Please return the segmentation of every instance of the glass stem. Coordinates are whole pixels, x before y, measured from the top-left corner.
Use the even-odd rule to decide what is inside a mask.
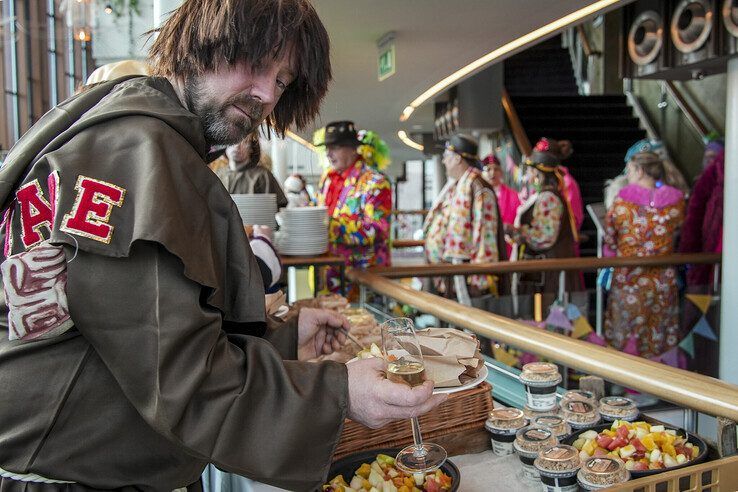
[[[426,455],[427,451],[424,447],[418,419],[417,417],[411,418],[413,436],[415,448],[412,454],[417,457],[421,457]]]

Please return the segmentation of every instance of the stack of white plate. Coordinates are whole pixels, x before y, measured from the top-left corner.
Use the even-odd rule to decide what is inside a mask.
[[[323,254],[328,250],[328,220],[326,207],[299,207],[282,209],[279,215],[280,231],[277,241],[277,248],[281,254],[288,255],[309,256]]]
[[[277,225],[275,217],[277,210],[276,194],[232,194],[231,196],[237,207],[242,219],[244,225],[259,225],[268,226],[275,231]]]

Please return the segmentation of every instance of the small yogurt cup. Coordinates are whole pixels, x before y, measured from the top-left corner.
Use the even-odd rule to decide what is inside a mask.
[[[538,456],[539,452],[546,448],[558,444],[558,440],[549,428],[529,426],[519,430],[516,434],[515,440],[513,446],[521,461],[523,470],[523,476],[528,479],[537,481],[540,477],[538,471],[534,465],[534,461]]]
[[[527,420],[521,410],[513,408],[500,408],[490,412],[488,420],[485,423],[485,427],[491,436],[491,442],[494,453],[499,456],[509,455],[514,453],[513,443],[516,437],[517,431],[528,425]]]
[[[577,401],[584,401],[591,404],[596,407],[600,404],[595,397],[594,393],[588,391],[582,390],[568,390],[562,397],[562,403],[570,400]]]
[[[532,425],[550,429],[559,440],[561,440],[572,433],[571,427],[562,416],[556,415],[545,415],[534,418],[531,422]]]
[[[598,410],[591,404],[583,401],[569,400],[562,404],[562,413],[565,420],[571,425],[572,429],[577,430],[586,428],[590,428],[596,425],[600,422],[600,415]]]
[[[535,362],[524,365],[520,377],[520,381],[526,386],[527,406],[535,411],[546,411],[554,409],[557,405],[556,394],[556,389],[562,378],[558,371],[558,367],[555,364],[543,362]]]
[[[538,471],[546,492],[578,492],[577,473],[581,465],[581,461],[579,457],[579,453],[573,446],[558,444],[542,450],[534,462],[534,466]]]
[[[561,415],[560,407],[556,406],[556,407],[550,410],[546,411],[536,411],[532,409],[526,404],[523,408],[523,412],[526,417],[529,421],[533,421],[536,418],[542,416]]]
[[[639,417],[640,413],[634,401],[628,398],[616,396],[611,396],[600,399],[600,406],[599,411],[604,421],[611,422],[615,420],[635,421]]]
[[[630,472],[625,468],[625,464],[618,458],[606,456],[588,458],[583,462],[577,476],[579,486],[586,491],[598,490],[608,488],[626,482],[630,479]]]

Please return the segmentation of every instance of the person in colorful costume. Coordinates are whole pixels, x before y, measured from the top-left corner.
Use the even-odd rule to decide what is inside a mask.
[[[482,173],[484,178],[493,186],[496,197],[501,220],[503,225],[513,226],[517,211],[521,203],[518,192],[503,182],[503,173],[501,165],[498,159],[493,154],[489,154],[482,162],[483,166]],[[507,258],[511,258],[512,248],[512,243],[505,241]]]
[[[336,121],[328,124],[325,129],[324,141],[319,144],[325,145],[330,166],[320,180],[317,204],[328,208],[329,224],[329,247],[331,253],[345,258],[347,266],[361,269],[376,265],[390,266],[389,240],[392,203],[391,187],[387,177],[372,166],[371,150],[367,152],[366,145],[360,139],[354,123],[350,121]],[[327,289],[336,293],[340,287],[338,272],[332,268],[327,270]],[[357,290],[353,288],[348,297],[354,298]]]
[[[631,154],[627,168],[628,185],[621,189],[606,216],[605,242],[607,255],[628,256],[668,255],[674,251],[677,232],[684,220],[685,204],[684,194],[679,190],[663,183],[665,171],[662,159],[655,153],[637,151]],[[675,268],[654,267],[614,268],[611,290],[609,294],[604,325],[606,341],[619,350],[625,349],[647,358],[658,356],[676,346],[679,342],[678,293]]]
[[[462,262],[481,263],[495,262],[507,259],[502,232],[502,223],[493,186],[483,178],[477,157],[478,145],[474,138],[464,135],[454,135],[448,140],[443,156],[443,162],[449,179],[427,215],[424,223],[425,253],[428,263],[458,263]],[[473,275],[466,278],[466,285],[455,283],[455,291],[461,302],[471,302],[472,299],[498,292],[496,283],[492,277],[487,275]],[[451,292],[441,279],[435,282],[440,292]],[[471,299],[464,299],[464,289]]]
[[[578,237],[578,228],[571,204],[567,197],[564,180],[565,174],[559,165],[562,157],[560,144],[554,140],[544,138],[537,143],[526,162],[531,194],[520,206],[513,226],[507,229],[514,242],[513,259],[518,260],[553,258],[567,258],[576,256]],[[543,305],[547,306],[551,304],[559,291],[559,272],[542,272],[533,274],[517,274],[513,276],[513,287],[516,294],[524,295],[522,312],[528,312],[529,295],[535,293],[544,293]],[[582,287],[580,275],[574,271],[568,271],[565,277],[565,288],[567,292],[579,291]]]
[[[724,164],[725,153],[723,141],[718,140],[707,143],[702,173],[698,178],[694,186],[689,202],[688,210],[682,231],[679,248],[680,253],[722,253],[724,177],[725,173]],[[687,285],[704,288],[704,292],[711,290],[713,265],[692,265],[687,272]]]
[[[390,421],[424,413],[440,402],[429,383],[413,388],[384,380],[382,360],[346,364],[301,362],[338,348],[348,320],[328,311],[306,309],[288,324],[266,316],[263,282],[234,202],[205,161],[209,147],[240,142],[265,122],[280,136],[291,126],[305,127],[317,113],[331,77],[328,35],[313,7],[303,0],[186,0],[163,24],[150,52],[154,76],[119,79],[94,86],[47,112],[14,146],[0,171],[3,261],[0,267],[5,294],[0,309],[0,487],[3,492],[28,491],[146,490],[169,491],[190,486],[197,491],[200,474],[207,464],[291,490],[313,490],[325,482],[342,426],[348,417],[376,428]]]

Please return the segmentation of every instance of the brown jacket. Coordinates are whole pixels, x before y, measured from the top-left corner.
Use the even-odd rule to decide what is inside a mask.
[[[233,201],[203,160],[207,150],[199,120],[181,105],[170,84],[163,78],[140,78],[103,84],[65,102],[47,114],[14,147],[0,172],[0,196],[8,221],[2,231],[9,254],[25,250],[35,237],[63,247],[66,255],[68,307],[75,327],[60,336],[36,342],[9,341],[4,321],[0,329],[0,466],[6,470],[77,482],[91,488],[136,488],[146,490],[171,490],[194,482],[209,461],[227,470],[295,491],[314,487],[324,481],[347,408],[347,379],[345,366],[334,363],[314,364],[282,361],[296,356],[296,325],[265,332],[263,284]],[[51,210],[52,221],[39,224],[39,210],[16,198],[21,183],[36,190],[37,207]],[[58,186],[46,185],[50,174],[58,177]]]

